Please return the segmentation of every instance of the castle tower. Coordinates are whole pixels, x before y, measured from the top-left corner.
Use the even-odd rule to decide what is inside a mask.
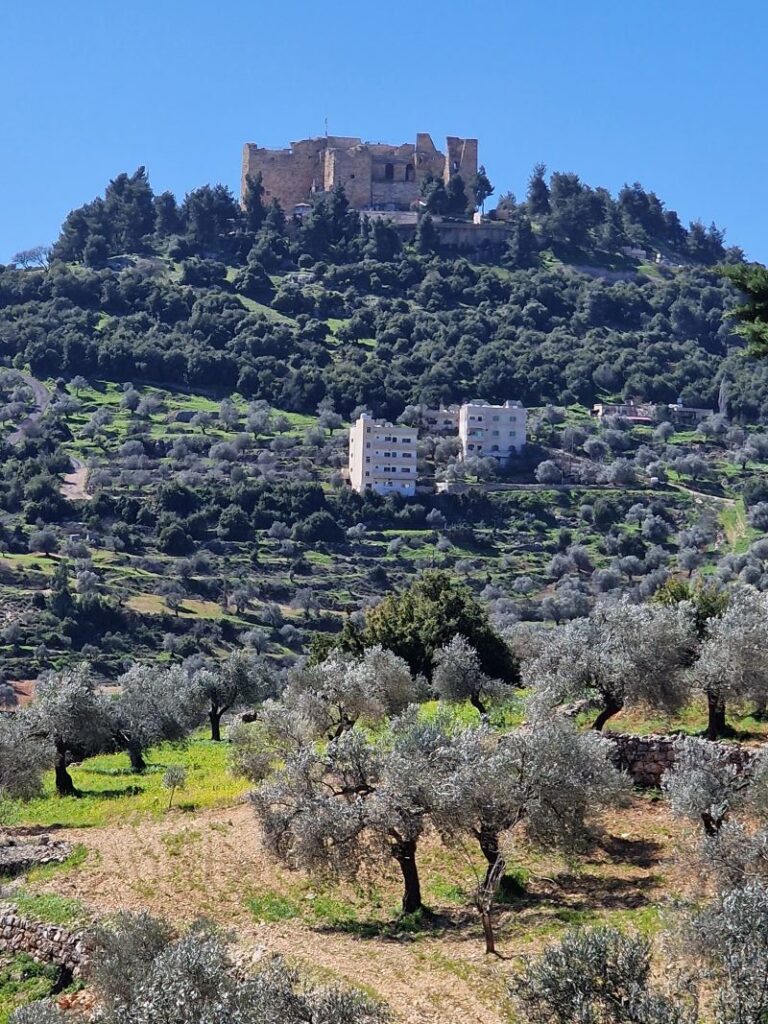
[[[446,140],[445,166],[443,176],[446,184],[452,176],[457,174],[461,176],[467,188],[475,177],[478,169],[478,139],[466,139],[448,136]]]

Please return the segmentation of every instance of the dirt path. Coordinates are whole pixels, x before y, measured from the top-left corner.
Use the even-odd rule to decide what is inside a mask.
[[[366,938],[340,927],[312,923],[310,909],[321,895],[305,876],[281,869],[262,850],[258,825],[250,808],[245,804],[198,813],[176,810],[162,817],[102,828],[58,830],[55,836],[85,845],[90,853],[84,865],[42,883],[42,889],[79,899],[99,912],[146,909],[181,923],[204,915],[235,931],[245,957],[258,956],[264,951],[283,953],[325,981],[333,975],[386,1001],[401,1024],[504,1024],[510,1019],[506,987],[519,955],[550,939],[565,918],[556,916],[567,911],[630,912],[663,900],[678,832],[663,809],[644,803],[609,822],[613,845],[588,861],[582,874],[563,873],[563,862],[548,864],[529,885],[530,896],[503,917],[498,941],[502,959],[486,958],[478,925],[471,910],[456,906],[437,908],[451,917],[441,929],[417,935]],[[248,896],[289,899],[303,916],[258,923],[245,903]],[[421,858],[423,875],[451,881],[451,869],[445,867],[444,850],[436,840],[425,843]],[[384,884],[386,905],[397,904],[397,878]],[[344,899],[343,891],[333,889],[333,898]],[[681,883],[676,877],[672,885],[678,892]]]
[[[296,919],[259,924],[253,919],[244,902],[248,892],[295,892],[301,877],[281,870],[262,852],[257,825],[250,807],[242,806],[199,814],[172,813],[159,821],[148,820],[116,828],[63,830],[56,836],[86,845],[89,851],[88,863],[70,875],[53,879],[44,887],[63,896],[75,897],[102,912],[147,908],[180,923],[204,914],[233,930],[246,957],[266,951],[283,953],[327,981],[332,975],[349,984],[360,986],[388,1003],[397,1013],[396,1021],[413,1024],[503,1024],[503,989],[509,968],[500,961],[487,962],[477,935],[459,935],[452,941],[441,938],[364,939],[339,930],[314,928]],[[311,900],[314,892],[309,888],[304,898]]]
[[[84,463],[75,457],[70,455],[70,459],[74,467],[73,471],[63,475],[63,482],[60,490],[62,495],[70,500],[90,500],[91,496],[87,489],[87,484],[88,470]]]
[[[8,435],[8,442],[13,445],[18,444],[23,440],[26,428],[31,424],[39,420],[50,403],[51,397],[50,392],[40,381],[28,374],[22,373],[22,377],[33,393],[35,402],[35,408],[19,425],[15,430]]]

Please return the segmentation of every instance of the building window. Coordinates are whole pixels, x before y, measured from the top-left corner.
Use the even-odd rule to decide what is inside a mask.
[[[415,180],[415,168],[411,165],[407,165],[405,169],[405,178],[406,182],[411,182]]]
[[[394,165],[388,162],[385,166],[385,171],[384,176],[387,181],[394,181]]]

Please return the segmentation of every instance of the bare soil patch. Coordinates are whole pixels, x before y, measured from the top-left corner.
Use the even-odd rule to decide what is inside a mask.
[[[134,824],[87,829],[62,829],[56,837],[87,846],[90,854],[76,871],[58,874],[39,884],[41,889],[81,900],[99,912],[146,909],[180,923],[204,915],[233,930],[244,955],[258,957],[264,952],[280,952],[323,978],[334,976],[382,998],[392,1007],[398,1021],[414,1024],[504,1024],[511,1019],[505,986],[520,957],[548,942],[569,925],[605,921],[641,927],[670,894],[686,888],[685,871],[673,860],[688,831],[670,818],[663,804],[638,797],[629,808],[617,810],[606,819],[607,837],[579,862],[570,865],[558,857],[535,856],[521,844],[519,863],[529,873],[524,893],[498,912],[500,959],[484,956],[480,927],[467,900],[429,900],[436,912],[434,927],[412,934],[393,930],[367,936],[342,921],[324,924],[312,920],[311,908],[319,887],[302,875],[280,868],[262,849],[258,825],[248,804],[193,813],[176,810],[159,819],[148,818]],[[424,880],[435,894],[434,880],[471,887],[471,873],[456,859],[451,860],[436,838],[426,841],[420,858]],[[297,912],[283,920],[257,921],[247,906],[247,897],[267,892],[289,900]],[[384,907],[396,907],[399,894],[398,879],[393,871],[376,887]],[[352,891],[340,885],[332,890],[341,901]]]

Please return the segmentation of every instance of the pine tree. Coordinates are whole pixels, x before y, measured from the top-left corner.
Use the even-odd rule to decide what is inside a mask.
[[[470,185],[470,191],[474,197],[476,206],[483,208],[485,200],[493,194],[494,188],[489,179],[486,172],[485,168],[482,164],[478,170]]]
[[[543,163],[537,163],[534,167],[529,183],[527,193],[527,204],[529,215],[533,217],[542,217],[550,214],[549,189],[545,181],[546,167]]]
[[[439,245],[439,236],[433,220],[430,214],[426,213],[420,219],[417,228],[415,238],[415,249],[421,254],[427,254],[436,252]]]
[[[243,199],[246,227],[248,231],[257,232],[263,224],[266,212],[263,202],[264,189],[261,172],[257,172],[256,176],[246,175],[246,187]]]

